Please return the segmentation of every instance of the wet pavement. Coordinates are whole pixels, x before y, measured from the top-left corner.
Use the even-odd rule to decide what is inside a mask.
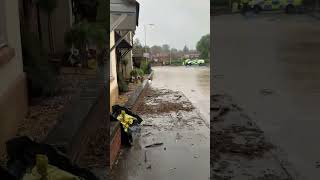
[[[264,133],[246,113],[242,108],[235,104],[230,96],[220,94],[211,96],[211,121],[212,125],[210,130],[211,146],[210,148],[211,152],[210,156],[211,170],[211,179],[216,180],[228,180],[226,179],[246,180],[250,179],[255,180],[292,180],[291,176],[288,172],[287,168],[282,165],[285,163],[279,160],[273,144],[269,142]]]
[[[304,179],[320,179],[320,170],[318,164],[320,160],[320,145],[316,140],[320,135],[319,127],[320,127],[319,113],[320,97],[320,21],[306,15],[269,14],[246,18],[239,15],[224,15],[211,18],[212,50],[213,63],[212,74],[212,85],[211,92],[216,93],[226,93],[232,96],[235,102],[248,111],[250,117],[254,119],[272,142],[285,152],[282,156],[289,161]]]
[[[189,67],[179,66],[175,67],[165,66],[160,66],[156,67],[153,67],[155,74],[153,82],[153,87],[158,88],[164,88],[183,92],[186,96],[200,112],[200,113],[206,121],[208,126],[210,119],[210,99],[209,101],[210,93],[210,68],[202,66],[193,66]]]
[[[167,70],[160,68],[155,68],[155,76],[150,88],[147,91],[143,99],[139,104],[137,112],[143,119],[141,130],[134,139],[134,146],[130,148],[125,148],[120,156],[118,161],[112,172],[112,180],[173,180],[182,179],[187,180],[204,179],[209,179],[210,173],[210,153],[208,150],[210,146],[210,134],[207,122],[199,112],[197,106],[190,101],[188,96],[182,92],[175,89],[172,85],[177,84],[181,88],[182,84],[180,84],[179,77],[172,77],[169,81],[163,73]],[[169,68],[168,71],[174,76],[174,71],[180,68]],[[192,68],[187,70],[196,73]],[[208,104],[207,108],[209,109],[210,102],[208,98]],[[178,71],[175,75],[180,75]],[[172,79],[177,79],[176,83]],[[181,75],[180,79],[185,78]],[[195,91],[200,89],[192,89]]]

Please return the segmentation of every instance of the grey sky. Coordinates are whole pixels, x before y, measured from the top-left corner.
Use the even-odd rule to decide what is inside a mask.
[[[152,27],[147,27],[147,46],[168,44],[172,47],[179,49],[183,48],[186,43],[189,49],[195,49],[196,44],[200,39],[204,35],[210,33],[210,0],[137,0],[140,4],[139,26],[137,28],[135,38],[138,38],[144,46],[145,41],[144,26],[146,24],[156,24]]]

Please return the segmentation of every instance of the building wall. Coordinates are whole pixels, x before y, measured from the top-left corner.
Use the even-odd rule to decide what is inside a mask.
[[[71,0],[57,0],[57,8],[53,14],[52,22],[53,32],[53,36],[55,51],[55,53],[63,53],[65,52],[67,47],[65,46],[64,39],[65,33],[70,30],[71,27],[73,22],[72,21],[72,9]]]
[[[120,125],[119,127],[115,129],[115,133],[113,137],[110,138],[112,138],[110,144],[110,158],[109,156],[110,162],[110,166],[112,169],[114,165],[119,154],[120,148],[121,150],[121,130]]]
[[[115,47],[114,50],[110,52],[110,109],[111,111],[111,107],[114,105],[118,98],[119,93],[118,91],[117,74],[116,67],[117,69],[116,54]],[[113,30],[110,34],[110,47],[112,47],[115,43],[115,34]]]
[[[6,33],[8,48],[12,48],[14,52],[14,56],[10,58],[8,62],[0,65],[0,153],[2,153],[5,147],[4,142],[15,135],[17,130],[17,126],[19,121],[23,119],[27,111],[27,96],[26,79],[25,74],[23,71],[23,65],[21,48],[19,15],[18,6],[18,0],[2,0],[4,3],[5,10],[0,13],[4,13],[5,21]],[[0,51],[4,49],[2,48]]]
[[[55,54],[59,54],[64,53],[67,49],[64,42],[64,36],[67,31],[69,31],[72,25],[72,11],[71,0],[57,0],[57,6],[51,16],[52,37],[53,41],[54,51]],[[47,12],[40,11],[40,17],[42,33],[42,40],[44,48],[49,52],[50,47],[49,44],[48,17],[46,13]]]

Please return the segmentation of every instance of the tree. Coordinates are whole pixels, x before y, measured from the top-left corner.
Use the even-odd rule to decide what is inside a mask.
[[[161,53],[162,51],[162,47],[157,45],[155,45],[151,47],[151,53],[154,54]]]
[[[189,49],[186,44],[183,49],[184,54],[185,53],[188,53],[189,51]]]
[[[164,44],[163,46],[162,44],[162,52],[169,53],[170,51],[170,46],[168,44]]]
[[[134,40],[134,46],[141,46],[142,48],[142,45],[139,39],[138,38]]]
[[[171,48],[171,52],[173,53],[177,53],[179,51],[175,48]]]
[[[143,52],[147,52],[148,53],[149,52],[150,54],[151,48],[148,46],[144,46],[143,48]]]
[[[196,48],[200,53],[200,57],[204,59],[208,59],[209,58],[210,46],[210,34],[208,34],[203,36],[202,36],[200,40],[198,42],[196,46]]]
[[[139,39],[135,39],[133,44],[133,48],[132,52],[133,50],[133,55],[137,57],[142,57],[145,50],[144,49],[141,44],[140,40]]]
[[[176,59],[178,56],[178,50],[175,48],[171,48],[171,55],[173,59]]]

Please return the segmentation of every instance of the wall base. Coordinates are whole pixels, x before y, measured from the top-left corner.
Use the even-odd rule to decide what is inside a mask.
[[[5,142],[16,135],[18,127],[18,125],[22,119],[26,116],[28,109],[28,97],[26,81],[26,77],[25,73],[22,73],[9,87],[0,97],[0,154],[3,154],[5,150]]]

